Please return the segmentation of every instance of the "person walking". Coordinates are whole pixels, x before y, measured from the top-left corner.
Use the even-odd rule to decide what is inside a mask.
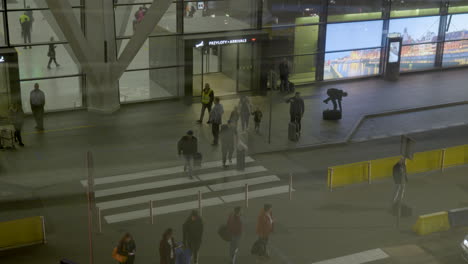
[[[296,123],[297,125],[297,132],[301,132],[301,120],[304,114],[305,108],[304,101],[301,97],[299,92],[296,92],[294,97],[289,98],[286,102],[290,104],[290,122],[292,123]]]
[[[229,215],[227,223],[227,229],[230,236],[231,237],[230,246],[229,257],[230,255],[231,264],[236,264],[237,260],[237,256],[239,248],[240,239],[243,231],[243,225],[241,217],[241,207],[235,207],[233,212]]]
[[[259,134],[260,132],[260,125],[263,115],[263,114],[259,107],[257,107],[255,111],[251,114],[254,116],[255,128],[256,133]]]
[[[24,147],[24,145],[22,139],[21,132],[24,121],[24,113],[22,109],[17,105],[19,104],[13,104],[9,112],[10,119],[15,129],[14,136],[16,142],[18,142],[19,146]]]
[[[323,101],[324,103],[328,104],[328,103],[331,99],[335,112],[338,108],[339,105],[339,111],[342,112],[342,98],[347,96],[348,94],[342,90],[334,88],[331,88],[327,90],[327,92],[328,98]]]
[[[201,100],[202,106],[201,111],[200,118],[197,122],[202,124],[206,109],[207,111],[208,109],[208,113],[210,113],[212,109],[212,105],[214,101],[214,91],[211,89],[209,84],[207,83],[206,83],[201,95]]]
[[[31,109],[33,113],[36,123],[36,129],[41,131],[44,130],[43,121],[44,112],[45,100],[45,96],[44,92],[39,89],[39,84],[35,83],[33,92],[31,90],[30,97],[30,101]]]
[[[234,108],[231,113],[230,116],[229,121],[230,121],[232,126],[236,128],[237,128],[239,117],[239,113],[238,106],[234,106]]]
[[[393,170],[393,177],[395,185],[395,189],[393,197],[393,204],[395,205],[401,203],[404,197],[406,186],[406,184],[408,181],[406,165],[406,161],[405,157],[401,157],[399,161],[394,165]]]
[[[250,101],[247,96],[242,96],[239,103],[239,109],[240,113],[241,125],[242,131],[245,131],[247,129],[248,129],[251,112],[252,107]]]
[[[25,44],[24,49],[27,49],[28,46],[31,50],[32,46],[30,45],[25,45],[27,44],[31,44],[31,19],[27,14],[27,12],[24,12],[24,14],[20,16],[19,20],[21,27],[22,32],[21,33],[23,37],[24,43]]]
[[[236,134],[235,127],[233,127],[231,121],[229,121],[228,124],[225,124],[221,126],[220,137],[221,141],[221,145],[222,159],[223,167],[225,168],[229,167],[225,164],[228,158],[230,164],[232,164],[232,157],[234,152],[235,140]]]
[[[49,61],[47,67],[48,69],[52,69],[51,68],[50,66],[53,61],[55,63],[56,67],[57,67],[61,66],[57,63],[56,56],[56,51],[55,51],[57,46],[53,44],[54,40],[54,37],[51,37],[50,40],[51,44],[50,42],[49,47],[47,55],[49,57]]]
[[[284,92],[289,90],[289,75],[290,73],[288,61],[285,57],[282,62],[281,62],[279,66],[280,80],[281,81],[280,86],[280,91]]]
[[[125,233],[123,237],[119,240],[117,247],[114,250],[113,254],[113,258],[117,260],[119,264],[130,264],[130,262],[128,262],[129,258],[129,254],[130,244],[133,239],[131,235],[129,233]]]
[[[199,251],[201,246],[204,226],[202,221],[197,211],[193,210],[183,225],[183,242],[185,247],[189,248],[192,254],[194,264],[198,264],[198,259]]]
[[[272,205],[270,204],[265,204],[263,209],[261,210],[259,215],[257,219],[256,232],[259,238],[263,243],[265,252],[264,251],[262,255],[265,257],[269,257],[269,254],[267,248],[269,238],[273,230],[274,221],[272,213]]]
[[[220,102],[220,98],[216,97],[214,101],[215,106],[213,108],[210,113],[209,122],[210,123],[212,127],[213,141],[212,145],[217,146],[218,144],[218,140],[219,136],[220,126],[222,123],[222,115],[224,114],[224,110],[223,106]]]
[[[176,246],[175,241],[173,237],[173,229],[169,228],[167,229],[166,229],[162,236],[159,247],[160,260],[159,264],[175,264],[176,258],[175,250]]]
[[[177,148],[178,148],[178,154],[179,156],[183,155],[185,162],[184,167],[184,171],[186,171],[187,172],[190,179],[193,179],[193,162],[195,154],[198,153],[198,143],[197,138],[193,136],[193,131],[189,130],[185,136],[184,136],[179,140]]]

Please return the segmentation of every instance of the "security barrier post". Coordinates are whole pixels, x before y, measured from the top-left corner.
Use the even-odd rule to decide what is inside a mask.
[[[149,204],[149,213],[151,224],[155,223],[154,222],[153,215],[153,203],[150,199]]]
[[[289,198],[290,202],[292,199],[293,179],[292,181],[293,175],[294,174],[290,173],[289,178]]]
[[[198,205],[199,215],[202,216],[202,194],[200,190],[198,192]]]
[[[249,185],[247,184],[245,184],[245,207],[248,208],[249,206],[249,194],[248,196],[249,190]]]
[[[97,208],[97,212],[98,222],[98,229],[99,233],[102,233],[102,221],[101,210],[98,206]]]
[[[371,184],[372,182],[372,173],[371,166],[371,162],[369,161],[367,165],[368,175],[368,183]]]
[[[46,232],[45,225],[45,221],[44,216],[39,217],[41,218],[42,225],[43,239],[43,243],[46,244],[47,242]]]
[[[332,192],[333,190],[333,168],[329,168],[329,191]]]
[[[441,165],[440,167],[442,173],[444,171],[445,163],[446,149],[442,149],[441,158]]]

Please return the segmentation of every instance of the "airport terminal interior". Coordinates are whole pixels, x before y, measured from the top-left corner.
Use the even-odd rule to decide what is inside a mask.
[[[32,263],[93,264],[109,263],[208,264],[230,263],[315,264],[447,264],[468,263],[468,114],[468,0],[4,0],[0,0],[0,264]]]

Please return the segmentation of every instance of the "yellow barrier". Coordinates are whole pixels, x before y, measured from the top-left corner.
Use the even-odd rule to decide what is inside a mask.
[[[10,221],[4,222],[0,222],[0,250],[4,250],[8,249],[15,248],[37,244],[42,244],[46,242],[45,230],[44,225],[44,220],[42,216],[32,217]]]
[[[398,161],[400,157],[391,157],[381,159],[331,167],[329,168],[327,184],[331,191],[333,188],[368,181],[369,183],[373,180],[392,177],[393,171],[393,167]],[[415,152],[413,160],[407,160],[407,174],[413,174],[427,172],[455,166],[463,165],[468,163],[468,145],[463,145],[449,148],[416,153]]]
[[[435,232],[446,231],[450,229],[450,225],[449,221],[448,212],[440,212],[436,213],[424,215],[420,215],[416,223],[413,227],[413,231],[420,235],[425,235],[430,234]]]

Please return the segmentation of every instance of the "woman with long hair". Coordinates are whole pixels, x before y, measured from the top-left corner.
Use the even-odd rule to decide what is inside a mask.
[[[176,257],[175,253],[175,249],[176,245],[173,236],[173,229],[169,228],[163,233],[159,248],[160,258],[160,264],[175,264]]]
[[[133,240],[131,235],[129,233],[125,233],[123,237],[119,240],[117,247],[117,254],[125,257],[125,261],[123,262],[119,261],[120,264],[129,264],[128,260],[129,254],[129,242]]]

